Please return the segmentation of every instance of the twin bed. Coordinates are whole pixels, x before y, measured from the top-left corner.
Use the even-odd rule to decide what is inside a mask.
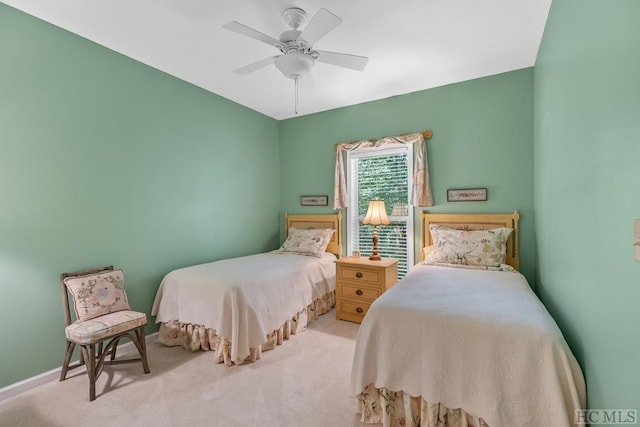
[[[192,350],[210,350],[215,352],[216,362],[230,365],[259,360],[262,352],[274,348],[292,335],[305,330],[308,323],[330,310],[335,304],[335,261],[342,251],[341,215],[285,215],[286,242],[279,251],[223,260],[174,270],[165,276],[157,292],[151,313],[160,324],[159,341],[165,345],[182,347]]]
[[[575,410],[585,408],[585,386],[582,372],[555,322],[529,286],[525,278],[518,271],[518,213],[510,214],[421,214],[421,236],[424,261],[413,268],[409,274],[372,304],[359,330],[352,368],[352,391],[357,398],[362,423],[381,423],[385,426],[568,426],[574,424]]]
[[[405,277],[372,304],[360,327],[354,353],[351,382],[363,423],[381,423],[385,426],[550,426],[573,425],[576,410],[586,408],[585,385],[581,370],[555,322],[519,272],[518,235],[518,215],[512,214],[421,214],[421,261]],[[287,236],[283,249],[291,239],[290,229],[333,230],[324,255],[304,256],[294,252],[280,251],[214,262],[173,271],[164,278],[157,293],[152,312],[160,326],[160,341],[167,345],[178,345],[191,350],[214,350],[217,361],[229,365],[258,360],[262,352],[278,345],[335,305],[335,260],[342,252],[341,215],[285,215]]]

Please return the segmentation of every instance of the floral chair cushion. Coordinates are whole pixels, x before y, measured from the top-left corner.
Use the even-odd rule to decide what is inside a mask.
[[[147,325],[146,314],[134,311],[125,310],[111,313],[92,319],[85,321],[73,323],[65,328],[65,335],[70,341],[81,344],[88,344],[100,341],[118,334],[124,332],[143,326]]]
[[[292,253],[309,256],[322,257],[330,241],[335,230],[330,228],[326,229],[298,229],[291,227],[288,236],[281,248],[275,251],[277,253]]]
[[[438,225],[430,225],[430,231],[434,244],[432,250],[425,259],[424,264],[444,263],[498,267],[506,262],[506,243],[512,231],[512,228],[499,228],[487,230],[460,230]]]
[[[76,314],[77,322],[82,322],[88,320],[107,314],[124,310],[130,310],[124,286],[124,275],[122,269],[91,275],[76,277],[68,277],[64,279],[64,283],[73,296],[74,308]]]

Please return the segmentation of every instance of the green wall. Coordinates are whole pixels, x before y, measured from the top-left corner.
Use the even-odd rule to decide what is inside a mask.
[[[4,329],[0,354],[0,387],[61,366],[64,349],[63,319],[58,278],[60,272],[108,264],[124,267],[131,306],[148,314],[162,275],[176,267],[271,249],[278,246],[279,212],[279,127],[278,122],[22,13],[0,3],[0,322]],[[157,330],[152,323],[146,333]]]
[[[427,142],[429,166],[434,202],[431,212],[511,212],[517,209],[521,215],[521,256],[522,270],[533,287],[535,280],[535,255],[533,205],[533,88],[533,69],[526,69],[376,101],[282,121],[280,126],[281,206],[282,211],[299,213],[332,212],[331,206],[324,208],[300,207],[299,196],[305,194],[326,194],[333,198],[335,154],[335,143],[394,135],[431,129],[434,137]],[[446,202],[446,188],[488,187],[488,202]],[[419,246],[419,216],[415,214],[415,243]]]
[[[640,342],[637,338],[640,263],[633,262],[633,218],[640,218],[639,197],[640,117],[640,32],[634,18],[640,15],[640,3],[634,0],[600,1],[555,0],[551,10],[536,67],[277,122],[276,121],[0,4],[0,320],[5,326],[0,362],[0,387],[60,366],[63,354],[63,320],[57,279],[59,272],[111,263],[125,268],[131,305],[149,313],[157,286],[165,273],[180,266],[271,249],[278,245],[282,213],[332,213],[332,208],[300,207],[300,194],[332,194],[335,143],[430,129],[435,133],[427,145],[435,204],[431,212],[521,212],[521,268],[563,330],[586,375],[590,408],[639,408]],[[489,187],[489,202],[446,203],[446,188]]]
[[[589,408],[640,408],[640,342],[638,330],[640,323],[640,264],[633,260],[633,220],[640,217],[640,29],[637,19],[640,15],[640,2],[635,0],[598,1],[594,0],[554,0],[534,72],[535,196],[536,226],[538,245],[538,290],[544,302],[559,324],[582,366],[587,380]]]

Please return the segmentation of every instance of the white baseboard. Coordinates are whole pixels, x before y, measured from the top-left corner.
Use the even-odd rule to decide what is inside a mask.
[[[59,367],[51,370],[21,381],[7,386],[0,389],[0,401],[7,399],[52,381],[58,381],[61,373],[62,367]],[[130,341],[118,346],[118,352],[127,351],[134,345],[132,341]],[[158,332],[156,332],[146,336],[145,341],[148,344],[155,342],[158,338]]]

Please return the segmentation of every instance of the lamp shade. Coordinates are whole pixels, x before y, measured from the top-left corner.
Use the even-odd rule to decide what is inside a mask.
[[[405,203],[400,202],[394,204],[392,209],[391,216],[407,216],[408,212],[407,204]]]
[[[384,200],[370,200],[369,203],[368,209],[365,217],[362,223],[366,225],[368,224],[376,226],[379,225],[387,225],[391,223],[387,215]]]

